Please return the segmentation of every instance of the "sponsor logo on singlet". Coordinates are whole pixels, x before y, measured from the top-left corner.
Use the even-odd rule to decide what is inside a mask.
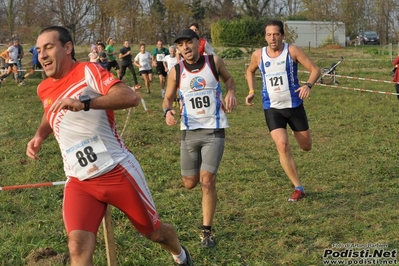
[[[45,108],[46,108],[52,105],[53,102],[51,98],[47,98],[49,99],[45,99],[43,102],[44,109]]]
[[[206,82],[204,78],[202,77],[196,76],[198,77],[194,77],[190,82],[190,87],[195,91],[203,90],[206,86]]]
[[[103,82],[105,86],[108,86],[114,79],[115,78],[109,77],[108,79]]]

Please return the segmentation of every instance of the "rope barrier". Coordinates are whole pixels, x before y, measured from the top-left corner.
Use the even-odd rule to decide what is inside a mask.
[[[364,78],[358,77],[347,76],[335,74],[328,74],[324,76],[326,76],[337,77],[351,79],[356,80],[371,81],[376,82],[380,82],[392,84],[396,84],[396,82],[384,80],[368,78]],[[308,71],[298,70],[298,72],[307,73],[311,73]]]
[[[381,94],[394,95],[399,95],[398,93],[389,92],[373,90],[360,88],[353,88],[344,86],[332,85],[327,84],[315,83],[319,86],[329,87],[338,88],[349,90],[357,91],[362,92],[369,92]],[[301,83],[306,83],[306,81],[301,81]]]
[[[124,132],[127,125],[128,119],[129,119],[132,108],[133,107],[129,108],[129,110],[125,120],[125,123],[123,127],[122,131],[120,135],[120,137],[122,137]]]
[[[32,71],[32,69],[19,69],[16,71],[21,72],[23,72]],[[37,72],[42,72],[45,70],[41,69],[35,69],[34,71]]]
[[[376,82],[380,82],[392,84],[396,84],[396,82],[384,80],[368,78],[355,77],[351,76],[347,76],[335,74],[330,73],[332,74],[326,74],[323,76],[337,77],[350,79],[354,80],[371,81]],[[298,72],[310,74],[310,72],[305,70],[298,70]],[[245,65],[245,68],[249,66],[249,65],[247,62]],[[261,76],[256,76],[259,77]]]
[[[371,81],[376,82],[380,82],[392,84],[395,84],[395,82],[391,81],[383,80],[368,78],[353,77],[349,76],[337,75],[338,74],[333,75],[329,74],[332,76],[344,78],[356,80]]]
[[[343,86],[333,85],[328,84],[316,83],[319,86],[330,87],[343,89],[356,91],[363,92],[368,92],[382,94],[399,96],[399,93],[388,92],[382,91],[373,90],[361,88],[355,88]],[[355,77],[333,74],[328,74],[325,76],[337,77],[346,78],[356,80],[371,81],[376,82],[380,82],[392,84],[396,84],[396,82],[384,80],[368,78]],[[309,71],[299,70],[297,71],[299,72],[306,73],[310,73]],[[301,81],[302,84],[306,83],[306,81]],[[245,64],[245,68],[246,67],[250,64]],[[257,75],[257,77],[262,77],[259,75]]]
[[[0,187],[0,191],[7,190],[25,189],[30,188],[47,187],[52,186],[63,185],[67,182],[65,181],[59,181],[55,182],[48,182],[31,184],[17,185],[10,186],[6,186]]]
[[[18,72],[25,72],[32,71],[32,69],[17,69]],[[41,69],[35,69],[33,71],[38,72],[42,72],[45,70]],[[6,72],[8,70],[6,69],[2,70]]]

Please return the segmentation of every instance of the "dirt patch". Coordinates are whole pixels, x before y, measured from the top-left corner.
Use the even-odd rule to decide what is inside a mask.
[[[67,265],[68,262],[69,264],[69,255],[67,254],[60,254],[51,248],[40,248],[40,249],[29,252],[31,253],[26,257],[27,266],[43,266],[62,265]]]
[[[332,45],[327,45],[324,47],[322,48],[325,49],[343,49],[345,48],[341,46],[336,44],[330,44]]]

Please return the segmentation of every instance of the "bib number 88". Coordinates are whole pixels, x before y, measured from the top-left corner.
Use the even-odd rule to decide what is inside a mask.
[[[91,164],[97,160],[97,156],[94,152],[92,147],[90,146],[83,148],[83,153],[82,151],[78,151],[76,154],[76,158],[78,159],[78,163],[83,167],[87,166],[89,161]]]

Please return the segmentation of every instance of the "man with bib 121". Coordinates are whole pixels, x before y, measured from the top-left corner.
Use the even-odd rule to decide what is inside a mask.
[[[200,183],[202,191],[202,201],[203,223],[200,236],[202,247],[212,247],[216,245],[212,234],[211,227],[216,208],[217,197],[216,188],[216,174],[224,151],[225,133],[224,129],[228,127],[225,111],[231,112],[236,108],[235,85],[233,78],[227,70],[222,59],[216,55],[200,55],[198,51],[199,37],[195,32],[189,29],[185,29],[179,32],[175,41],[178,50],[185,60],[181,61],[170,70],[163,107],[166,124],[172,126],[177,124],[176,113],[171,107],[177,90],[180,98],[181,158],[181,173],[184,186],[190,190]],[[223,104],[222,95],[222,90],[219,78],[220,76],[226,87],[227,91]]]
[[[311,149],[312,144],[307,117],[303,104],[303,100],[309,97],[310,91],[313,85],[320,76],[320,70],[304,52],[299,48],[293,45],[289,45],[284,42],[284,26],[281,21],[271,20],[266,24],[265,31],[265,39],[268,45],[254,52],[251,57],[251,60],[246,72],[246,77],[249,89],[249,94],[246,98],[246,104],[251,106],[254,98],[255,78],[255,74],[256,70],[260,70],[263,83],[262,94],[263,106],[267,125],[277,148],[281,165],[283,169],[295,187],[293,194],[288,200],[291,201],[298,201],[305,197],[305,191],[300,181],[297,169],[290,148],[287,131],[287,124],[291,127],[294,136],[301,149],[307,151]],[[311,73],[306,83],[302,85],[299,84],[297,74],[299,62]]]

